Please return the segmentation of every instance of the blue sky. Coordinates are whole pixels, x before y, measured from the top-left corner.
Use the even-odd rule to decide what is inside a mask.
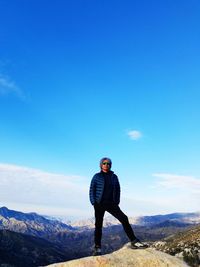
[[[121,207],[131,215],[163,213],[177,211],[195,211],[199,208],[200,186],[200,127],[199,123],[200,111],[199,99],[200,95],[200,20],[199,16],[200,6],[199,1],[157,1],[80,1],[14,0],[10,1],[0,0],[0,179],[5,192],[0,204],[19,209],[53,214],[60,207],[56,215],[77,216],[90,216],[93,212],[88,201],[88,188],[92,175],[99,170],[98,162],[101,157],[108,156],[113,159],[113,169],[119,177],[122,189]],[[83,189],[81,201],[75,201],[76,192]],[[46,185],[52,188],[48,191],[42,185],[46,176]],[[63,196],[58,202],[54,197],[56,193]],[[19,200],[20,191],[24,189],[24,196]],[[36,195],[40,203],[35,202]],[[44,198],[49,194],[47,202]],[[187,203],[183,208],[183,201]],[[70,196],[74,201],[69,201]]]

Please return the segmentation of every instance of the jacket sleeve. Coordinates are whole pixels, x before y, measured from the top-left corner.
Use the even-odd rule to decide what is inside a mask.
[[[115,201],[118,205],[120,202],[120,194],[121,192],[120,185],[117,175],[116,177],[115,192]]]
[[[95,176],[93,176],[93,177],[90,184],[89,196],[91,204],[94,205],[95,203],[95,199],[96,189]]]

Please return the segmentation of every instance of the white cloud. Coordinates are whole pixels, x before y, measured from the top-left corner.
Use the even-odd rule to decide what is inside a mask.
[[[153,176],[157,178],[153,186],[151,186],[150,191],[154,193],[150,195],[150,199],[156,202],[164,208],[162,209],[166,211],[171,209],[171,212],[188,212],[199,211],[200,203],[200,179],[196,178],[192,176],[188,176],[166,173],[154,173]]]
[[[134,181],[129,183],[127,187],[122,184],[122,198],[121,200],[122,210],[130,216],[141,215],[164,214],[178,212],[191,212],[200,211],[200,179],[192,176],[185,176],[176,174],[164,173],[155,173],[146,179],[145,184],[141,179],[141,185],[140,182],[135,183]]]
[[[130,139],[135,140],[137,140],[141,138],[142,137],[142,133],[140,131],[134,130],[132,130],[128,132],[128,137],[129,135]]]
[[[20,210],[26,212],[35,212],[48,215],[70,218],[88,218],[93,216],[93,209],[89,201],[89,188],[90,178],[74,175],[68,175],[46,172],[41,170],[20,166],[0,163],[0,193],[1,197],[0,206],[6,206],[11,209]],[[156,177],[156,181],[149,178],[148,183],[136,185],[134,181],[125,189],[125,181],[121,182],[122,190],[120,206],[125,213],[129,216],[159,214],[163,214],[175,212],[183,212],[198,211],[200,206],[200,179],[190,176],[185,176],[163,173],[156,173],[151,176]],[[151,186],[153,182],[154,186]]]
[[[190,176],[186,176],[173,174],[163,173],[156,173],[152,176],[159,178],[156,185],[167,189],[178,189],[185,190],[189,192],[195,193],[199,193],[200,195],[200,179]]]
[[[0,164],[0,185],[1,205],[7,206],[13,209],[13,202],[15,207],[21,207],[21,210],[27,211],[28,210],[50,215],[58,215],[81,216],[85,215],[89,216],[89,212],[88,185],[86,182],[86,178],[74,175],[67,175],[51,173],[35,169],[19,166],[7,164]]]
[[[14,81],[11,80],[7,77],[3,77],[5,76],[0,75],[0,95],[6,95],[12,93],[13,93],[19,97],[19,98],[24,99],[24,95],[21,89],[16,85]]]

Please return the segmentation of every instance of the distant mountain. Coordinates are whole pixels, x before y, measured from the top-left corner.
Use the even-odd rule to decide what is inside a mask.
[[[129,222],[134,225],[145,226],[150,226],[165,223],[166,221],[171,222],[173,222],[188,225],[196,224],[200,223],[200,212],[197,212],[193,213],[175,213],[163,215],[144,216],[130,217],[129,218]],[[89,229],[94,228],[94,218],[89,218],[91,219],[75,221],[69,224],[73,227],[76,227],[84,229]],[[121,224],[118,220],[111,216],[108,216],[104,218],[104,227]]]
[[[23,234],[17,233],[7,230],[0,230],[0,266],[15,267],[35,267],[49,264],[55,262],[65,261],[71,259],[70,255],[68,255],[64,250],[63,252],[62,248],[43,239],[30,236]]]
[[[196,226],[191,228],[192,229],[187,229],[187,231],[182,231],[177,234],[164,239],[164,240],[156,242],[153,245],[155,248],[164,252],[174,255],[183,259],[191,266],[195,267],[199,267],[200,265],[200,225]]]
[[[85,252],[90,253],[90,248],[93,244],[93,232],[86,232],[72,227],[57,220],[51,220],[44,217],[35,213],[25,213],[8,209],[7,207],[2,207],[0,210],[0,230],[8,230],[19,233],[26,234],[32,236],[39,237],[51,242],[61,247],[68,255],[70,254],[71,258],[77,258],[85,256]],[[77,247],[77,244],[81,246]]]
[[[192,224],[183,222],[176,220],[167,220],[162,222],[161,222],[157,224],[152,225],[153,228],[168,227],[173,227],[182,228],[192,226],[190,225]]]
[[[135,224],[139,225],[148,226],[158,224],[167,221],[171,221],[183,223],[188,224],[199,224],[200,222],[200,212],[196,212],[194,213],[175,213],[163,215],[145,216],[137,217],[137,223]]]
[[[3,208],[0,208],[0,229],[7,229],[12,231],[31,235],[48,239],[51,239],[52,235],[53,235],[58,232],[60,233],[62,232],[67,233],[65,232],[73,231],[73,227],[56,220],[50,220],[42,216],[35,213],[25,213],[17,211],[11,210],[5,207],[1,207]]]
[[[70,223],[71,226],[75,228],[84,229],[90,229],[94,228],[95,222],[95,218],[93,217],[88,219],[75,221]],[[105,218],[104,216],[103,226],[106,227],[120,224],[120,222],[118,220],[111,216],[106,216]]]

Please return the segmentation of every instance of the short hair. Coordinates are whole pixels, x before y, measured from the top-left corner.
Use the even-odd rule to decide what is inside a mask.
[[[106,157],[103,157],[100,161],[100,168],[102,164],[106,159],[110,164],[110,168],[112,166],[112,162],[110,158]]]

